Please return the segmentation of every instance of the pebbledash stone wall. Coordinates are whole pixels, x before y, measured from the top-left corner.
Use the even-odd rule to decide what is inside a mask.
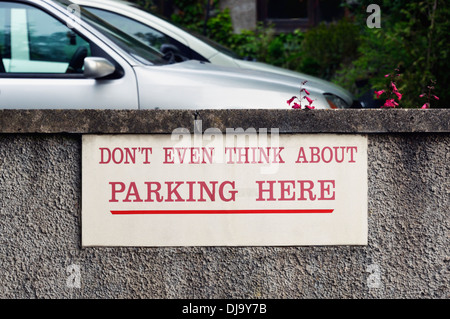
[[[449,210],[450,206],[450,110],[329,110],[303,111],[244,110],[154,111],[71,110],[0,110],[0,274],[0,298],[199,298],[268,298],[272,299],[327,298],[450,298]],[[245,247],[173,247],[167,248],[81,247],[81,139],[83,134],[169,134],[176,128],[184,127],[194,131],[194,120],[201,120],[202,128],[278,128],[281,133],[318,133],[363,134],[368,136],[368,246]]]

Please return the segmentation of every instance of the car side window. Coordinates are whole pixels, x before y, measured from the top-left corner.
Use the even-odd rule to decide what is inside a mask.
[[[65,24],[38,8],[24,4],[9,2],[0,2],[0,72],[8,73],[47,74],[83,73],[84,58],[91,55],[90,44]]]

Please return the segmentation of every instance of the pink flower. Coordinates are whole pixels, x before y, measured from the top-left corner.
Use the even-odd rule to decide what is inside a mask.
[[[391,107],[395,108],[395,106],[399,106],[398,105],[397,101],[396,103],[394,99],[387,99],[384,105],[382,106],[385,107]]]
[[[297,96],[293,96],[291,99],[287,100],[287,104],[290,105],[292,102],[296,97]]]
[[[304,98],[305,100],[306,98],[309,103],[310,106],[313,102],[313,100],[306,96]]]
[[[378,98],[386,91],[383,90],[379,90],[381,91],[376,91],[374,92],[377,96],[375,97]]]
[[[304,96],[302,98],[302,93],[299,97],[295,96],[294,96],[288,100],[287,99],[287,104],[291,106],[292,102],[293,103],[292,108],[295,109],[304,109],[306,108],[311,109],[315,109],[315,107],[310,105],[315,101],[306,96],[311,94],[310,93],[306,88],[301,88],[300,91],[300,93],[305,92],[306,95]],[[305,105],[305,107],[302,106],[302,99],[306,99],[309,103],[309,105]],[[306,80],[302,82],[302,85],[306,84],[308,81]],[[294,100],[297,100],[297,102],[294,102]]]
[[[422,109],[428,109],[429,107],[429,103],[425,103],[421,108]]]
[[[396,92],[398,92],[398,90],[394,82],[391,82],[391,86],[393,87],[393,91]]]
[[[402,96],[402,94],[397,91],[394,91],[394,94],[396,94],[398,98],[399,102],[401,100]]]
[[[439,96],[438,98],[435,94],[434,97],[436,100],[439,100]]]
[[[424,93],[418,96],[421,98],[423,97],[427,94]]]
[[[386,78],[390,76],[390,74],[386,74],[384,77]]]
[[[304,88],[300,91],[304,91],[307,95],[310,95],[309,91],[306,89]]]

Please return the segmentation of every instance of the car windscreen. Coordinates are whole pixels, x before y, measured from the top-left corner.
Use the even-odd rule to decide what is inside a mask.
[[[183,26],[168,20],[167,18],[156,13],[152,12],[151,14],[160,19],[190,34],[190,35],[199,39],[216,50],[235,59],[243,59],[243,57],[239,55],[235,52],[229,48],[221,44],[220,44],[206,36],[198,33]],[[143,11],[148,11],[143,7],[136,3],[129,3],[130,6],[134,7]]]
[[[78,6],[81,20],[92,26],[99,31],[115,44],[134,58],[141,63],[147,65],[161,65],[168,64],[168,62],[160,52],[145,45],[133,37],[122,31],[90,12]],[[62,0],[55,1],[64,7],[72,3]]]
[[[196,37],[209,45],[218,51],[235,59],[243,59],[242,57],[235,52],[228,48],[218,43],[207,37],[197,33],[196,32],[184,29],[185,31],[189,33],[193,36]]]

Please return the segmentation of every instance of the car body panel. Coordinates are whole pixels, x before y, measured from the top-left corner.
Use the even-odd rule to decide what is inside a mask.
[[[339,86],[333,83],[311,75],[303,74],[302,73],[301,78],[304,81],[308,81],[306,85],[310,88],[313,87],[319,92],[323,94],[330,93],[343,98],[350,106],[353,102],[354,98],[352,94],[346,90]],[[298,72],[293,71],[275,66],[270,65],[263,63],[251,61],[240,60],[236,60],[236,62],[241,68],[246,69],[258,70],[268,72],[272,72],[278,74],[297,78],[300,77]]]
[[[283,76],[268,75],[264,72],[249,70],[242,70],[238,72],[229,72],[229,68],[217,66],[208,63],[191,60],[184,62],[165,66],[143,67],[135,67],[139,87],[141,108],[146,109],[160,108],[165,109],[170,109],[184,107],[190,107],[200,109],[238,108],[255,109],[287,109],[286,100],[299,89],[297,79]],[[192,101],[188,106],[186,101]],[[210,74],[217,75],[211,78]],[[325,104],[326,101],[319,101]]]
[[[46,78],[42,79],[28,78],[14,78],[0,79],[0,108],[5,109],[138,109],[138,101],[136,91],[136,86],[124,79],[116,80],[106,80],[100,81],[92,79],[74,79]]]

